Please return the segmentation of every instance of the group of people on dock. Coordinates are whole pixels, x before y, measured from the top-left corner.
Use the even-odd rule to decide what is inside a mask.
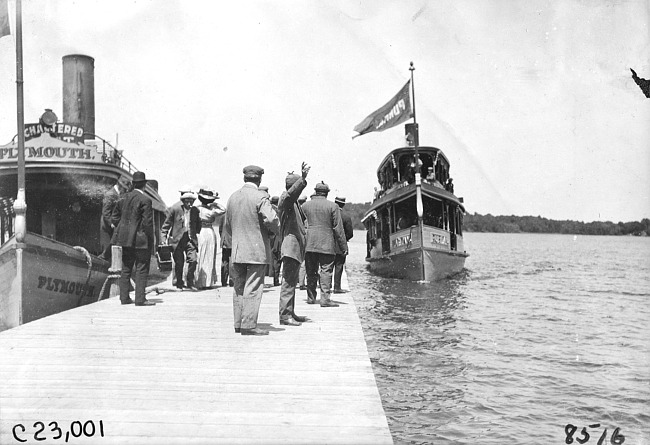
[[[205,187],[198,192],[199,205],[193,205],[197,197],[189,189],[181,190],[180,201],[168,208],[166,218],[161,229],[161,242],[171,246],[174,265],[173,285],[179,289],[195,290],[212,288],[218,281],[216,272],[217,238],[214,227],[219,226],[222,251],[221,286],[233,286],[234,332],[243,335],[267,335],[269,331],[258,328],[257,321],[266,275],[274,276],[274,285],[281,285],[279,303],[279,320],[281,325],[299,326],[308,319],[295,313],[296,288],[302,286],[301,267],[304,263],[308,304],[317,304],[317,286],[320,282],[320,306],[326,308],[339,306],[331,298],[331,293],[342,293],[341,277],[348,252],[348,242],[353,236],[352,219],[344,212],[345,198],[338,196],[334,202],[327,200],[330,189],[324,182],[317,183],[310,201],[302,197],[310,167],[302,162],[300,174],[289,173],[285,180],[285,189],[280,196],[271,198],[262,183],[264,169],[253,164],[243,168],[244,185],[229,197],[226,207],[217,203],[218,193]],[[155,303],[145,298],[145,290],[154,242],[152,200],[143,193],[146,182],[145,174],[137,171],[133,176],[133,190],[128,191],[126,183],[119,181],[114,190],[105,197],[102,224],[113,245],[122,246],[122,269],[119,283],[121,303],[152,307]],[[135,301],[129,297],[131,275],[135,281]]]

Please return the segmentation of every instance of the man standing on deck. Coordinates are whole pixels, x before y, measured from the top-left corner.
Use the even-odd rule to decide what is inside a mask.
[[[279,223],[278,218],[271,205],[268,194],[258,189],[264,170],[260,167],[251,165],[244,168],[244,186],[229,197],[224,224],[224,238],[231,238],[231,275],[234,282],[233,299],[234,331],[243,335],[268,335],[268,331],[257,327],[258,314],[264,288],[264,279],[267,268],[271,261],[271,247],[269,241],[269,231],[279,236]]]
[[[175,274],[172,283],[179,289],[186,287],[192,290],[197,290],[194,284],[194,280],[198,257],[198,234],[202,228],[198,208],[193,206],[195,195],[188,191],[181,191],[180,201],[174,204],[169,208],[167,216],[161,228],[163,242],[172,246]],[[188,263],[187,274],[187,283],[184,283],[183,277],[184,263]]]
[[[130,304],[134,302],[129,296],[129,289],[132,270],[135,265],[135,306],[154,306],[154,302],[146,300],[145,292],[149,271],[151,255],[154,242],[152,200],[143,193],[147,182],[144,172],[134,172],[133,177],[133,190],[127,194],[116,206],[113,212],[111,220],[116,229],[114,235],[113,243],[122,247],[122,269],[119,283],[121,304]]]
[[[281,325],[299,326],[306,321],[306,317],[295,314],[295,291],[299,281],[299,273],[301,265],[304,260],[306,245],[306,231],[304,222],[306,218],[298,201],[300,194],[307,184],[306,178],[310,168],[304,161],[301,168],[301,175],[290,173],[285,180],[286,189],[279,198],[278,205],[278,215],[280,220],[281,236],[281,253],[283,280],[281,287],[279,305],[279,316]]]
[[[115,185],[104,194],[102,205],[102,214],[100,224],[100,244],[102,251],[99,257],[111,262],[111,242],[115,228],[111,220],[113,211],[120,198],[130,191],[131,183],[126,177],[121,176]]]
[[[341,281],[346,259],[347,253],[340,252],[340,249],[337,249],[334,267],[334,289],[333,291],[335,294],[346,293],[341,287]],[[343,208],[346,203],[346,197],[336,197],[335,202],[339,207],[345,235],[346,242],[350,240],[353,236],[353,225],[350,217],[347,212],[343,212]]]
[[[307,219],[307,242],[305,260],[307,279],[308,304],[316,304],[316,284],[320,278],[320,307],[339,307],[336,303],[330,301],[331,288],[335,257],[337,250],[346,256],[348,248],[338,205],[326,199],[330,189],[326,183],[322,182],[315,186],[315,193],[310,201],[306,202],[302,207]]]

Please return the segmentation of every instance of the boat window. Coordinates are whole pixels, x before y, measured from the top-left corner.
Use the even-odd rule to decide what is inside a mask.
[[[428,196],[424,195],[423,198],[423,224],[427,226],[434,227],[442,229],[444,226],[444,216],[443,205],[442,201],[432,198]]]
[[[393,232],[405,229],[418,224],[418,219],[416,207],[416,197],[412,196],[407,199],[394,203],[394,212],[395,224]]]

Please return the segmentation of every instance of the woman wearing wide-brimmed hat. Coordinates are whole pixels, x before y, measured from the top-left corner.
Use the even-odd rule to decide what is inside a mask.
[[[201,189],[198,194],[198,200],[202,203],[197,206],[202,228],[198,235],[198,259],[195,278],[195,286],[200,289],[212,288],[217,282],[216,260],[217,250],[217,236],[214,230],[213,226],[219,223],[220,219],[225,212],[225,207],[217,203],[215,199],[219,199],[218,193],[209,189]]]

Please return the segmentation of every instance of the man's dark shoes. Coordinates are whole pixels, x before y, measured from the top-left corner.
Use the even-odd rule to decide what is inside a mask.
[[[294,313],[293,318],[294,320],[298,322],[302,323],[307,321],[307,317],[306,316],[302,316],[296,315]]]
[[[317,300],[308,298],[307,300],[307,304],[314,304],[317,302],[315,301]]]
[[[121,304],[124,305],[133,304],[134,302],[135,301],[130,298],[129,299],[125,301],[121,301]]]
[[[193,292],[196,292],[200,290],[195,286],[193,285],[188,285],[190,286],[187,286],[187,289]]]
[[[319,306],[324,307],[339,307],[339,304],[331,302],[325,302],[327,303],[323,303]]]
[[[257,328],[249,329],[247,329],[241,328],[241,335],[252,335],[257,336],[268,335],[269,331]]]
[[[335,289],[334,288],[333,293],[338,294],[343,294],[348,292],[342,289]]]
[[[156,303],[152,301],[146,300],[143,302],[141,302],[135,303],[135,306],[154,306]]]
[[[235,327],[234,329],[235,333],[241,333],[241,328],[239,328]]]
[[[280,322],[281,325],[295,326],[299,326],[302,324],[292,318],[288,318],[290,319],[281,319]]]

